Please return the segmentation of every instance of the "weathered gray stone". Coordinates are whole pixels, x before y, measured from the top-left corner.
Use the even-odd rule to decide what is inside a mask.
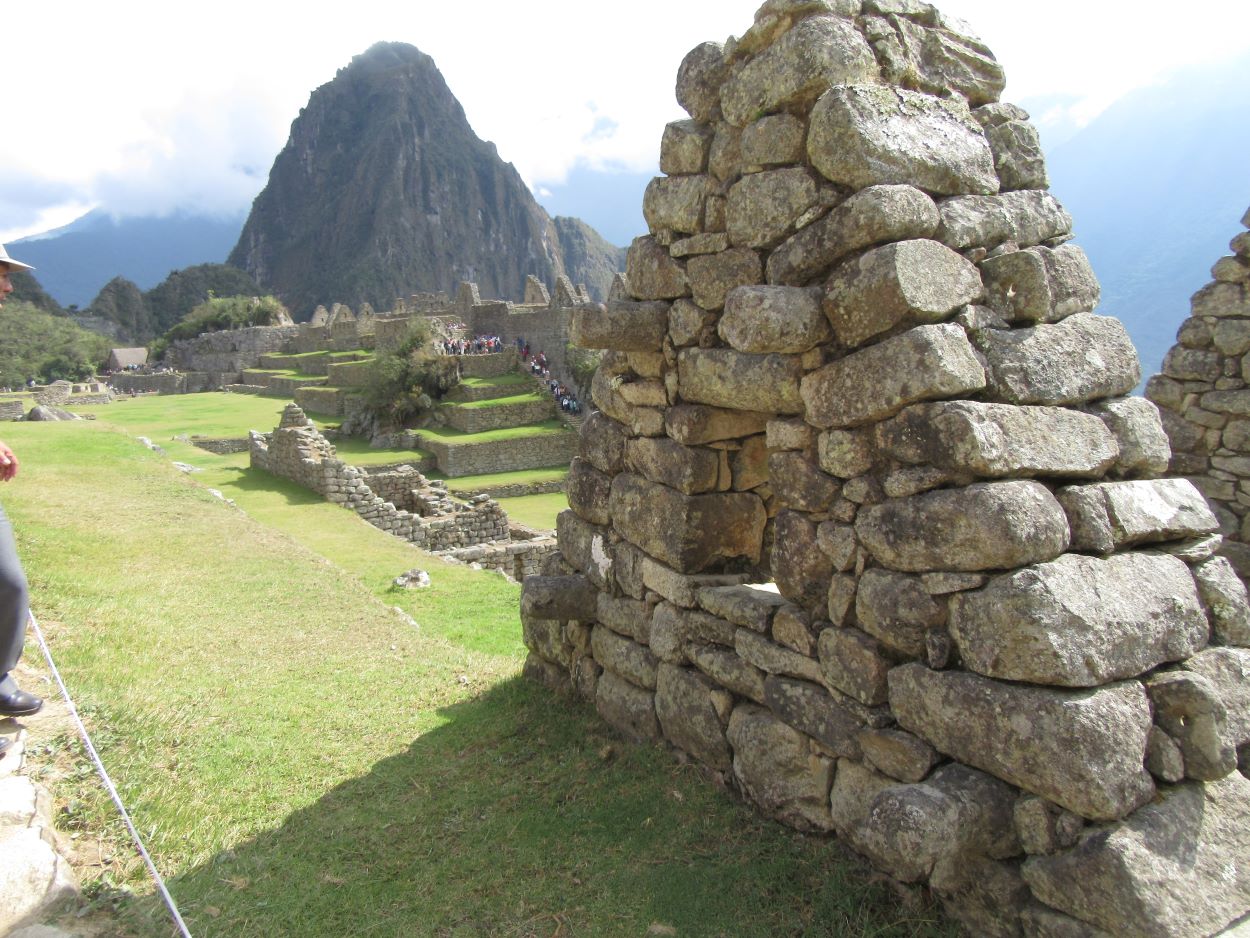
[[[1024,909],[1020,915],[1020,922],[1025,938],[1115,938],[1106,932],[1065,914],[1035,902]]]
[[[741,141],[741,159],[746,166],[764,166],[801,163],[805,154],[806,126],[803,121],[791,114],[776,114],[761,118],[744,128]]]
[[[810,290],[788,287],[753,286],[736,288],[726,297],[724,313],[718,325],[719,335],[737,351],[749,353],[803,353],[827,341],[831,335],[829,323],[821,309],[819,296]]]
[[[706,125],[693,120],[683,120],[669,123],[666,127],[661,141],[660,171],[669,175],[691,175],[705,173],[712,137],[712,130]]]
[[[724,587],[709,587],[700,590],[698,596],[699,605],[709,613],[739,626],[751,629],[767,636],[774,613],[787,602],[777,591],[751,585]]]
[[[1203,677],[1210,682],[1225,708],[1226,714],[1225,729],[1229,743],[1236,748],[1250,743],[1250,650],[1238,648],[1209,648],[1181,663],[1181,667]]]
[[[690,284],[682,267],[670,257],[668,251],[651,237],[641,237],[634,240],[626,255],[626,275],[632,295],[640,301],[672,299],[690,295]]]
[[[939,205],[941,223],[935,237],[950,247],[960,251],[975,247],[993,248],[1010,240],[1024,248],[1070,233],[1073,219],[1049,192],[1037,190],[1022,190],[987,196],[960,196],[942,201]]]
[[[767,705],[777,717],[820,742],[840,757],[857,759],[863,757],[856,736],[865,723],[860,714],[837,700],[824,688],[814,683],[771,675],[765,679],[765,697]]]
[[[721,87],[728,73],[728,64],[725,59],[723,45],[715,42],[705,42],[694,48],[683,60],[679,68],[676,85],[677,102],[697,121],[708,124],[719,112]]]
[[[723,771],[731,769],[732,757],[723,727],[711,698],[716,686],[697,672],[667,664],[660,664],[655,705],[657,717],[666,737],[701,762]]]
[[[742,660],[736,653],[714,645],[693,643],[686,649],[690,660],[705,674],[726,688],[761,705],[765,703],[765,672]]]
[[[569,507],[585,520],[597,525],[606,525],[610,523],[608,508],[611,480],[611,476],[598,470],[588,462],[576,457],[571,463],[566,481],[566,491]]]
[[[799,654],[749,629],[740,628],[736,634],[734,647],[739,656],[745,661],[769,674],[787,675],[815,682],[821,679],[820,665],[814,658]]]
[[[1004,683],[969,673],[931,670],[916,662],[890,671],[890,705],[901,726],[929,741],[940,751],[1093,820],[1114,820],[1128,814],[1154,796],[1154,785],[1143,765],[1151,719],[1148,698],[1139,682],[1127,682],[1084,691],[1057,690]]]
[[[522,670],[522,676],[526,679],[541,685],[554,693],[567,693],[571,686],[569,665],[556,663],[548,660],[535,653],[527,654]]]
[[[828,15],[810,17],[800,22],[774,45],[757,56],[725,84],[721,93],[721,109],[728,122],[741,128],[762,114],[810,104],[829,86],[874,80],[878,72],[876,60],[869,46],[850,20]]]
[[[662,302],[637,303],[617,300],[604,307],[579,306],[573,311],[570,338],[571,343],[583,348],[610,348],[623,351],[637,350],[642,351],[659,350],[668,328],[667,320],[669,304]]]
[[[708,177],[700,175],[654,177],[645,190],[643,204],[643,214],[651,232],[656,233],[663,231],[693,234],[702,230],[704,200],[708,190]]]
[[[596,618],[599,592],[585,577],[575,575],[550,577],[530,576],[525,578],[521,598],[521,616],[537,619],[590,621]]]
[[[750,491],[766,486],[769,481],[768,460],[768,450],[764,435],[755,435],[743,441],[740,449],[730,455],[731,487],[734,491]]]
[[[999,176],[1002,191],[1048,189],[1049,182],[1039,136],[1037,130],[1026,121],[1013,120],[998,124],[988,129],[986,135],[992,151],[996,170]]]
[[[847,81],[826,91],[812,110],[808,138],[808,154],[813,166],[831,181],[857,190],[877,184],[909,184],[938,195],[991,194],[998,191],[999,183],[988,142],[962,101],[877,85],[856,85]],[[931,145],[934,139],[943,141],[940,147]]]
[[[601,716],[627,738],[636,742],[645,742],[660,738],[660,729],[655,713],[654,694],[637,686],[608,670],[604,670],[597,681],[595,702],[597,710]]]
[[[856,760],[840,759],[837,764],[837,770],[831,794],[831,815],[834,828],[841,837],[848,838],[867,816],[873,801],[879,793],[898,784],[895,780],[876,771],[869,766]]]
[[[1103,553],[1138,544],[1201,537],[1218,530],[1218,522],[1200,492],[1186,479],[1156,479],[1105,483],[1069,487],[1059,490],[1058,497],[1069,517],[1073,549],[1097,551]]]
[[[640,687],[653,691],[656,686],[656,670],[659,663],[648,648],[629,639],[602,625],[597,625],[592,632],[591,648],[594,658],[609,671]]]
[[[945,470],[985,477],[1040,476],[1101,477],[1114,462],[1119,452],[1110,432],[1098,417],[1055,407],[1023,407],[962,401],[912,405],[890,420],[877,426],[877,445],[902,462],[931,465]]]
[[[887,673],[894,664],[886,655],[883,648],[872,638],[857,629],[849,628],[827,628],[820,632],[817,644],[823,682],[871,707],[883,704],[888,700]]]
[[[929,237],[937,228],[940,217],[933,199],[912,185],[878,185],[861,190],[831,210],[827,215],[796,233],[772,251],[767,264],[767,278],[769,283],[799,286],[806,284],[844,256],[877,244]]]
[[[1163,373],[1172,378],[1183,381],[1197,381],[1213,383],[1222,376],[1222,360],[1218,352],[1174,346],[1166,355],[1163,364]]]
[[[918,327],[835,361],[803,378],[800,387],[801,396],[807,408],[807,420],[818,427],[839,429],[859,426],[891,416],[909,404],[920,401],[956,397],[985,387],[985,374],[963,330],[951,323]]]
[[[1184,659],[1205,647],[1209,628],[1186,564],[1173,557],[1141,553],[1125,553],[1104,559],[1072,554],[994,578],[982,590],[957,594],[951,601],[950,630],[967,668],[989,677],[1064,687],[1092,687],[1143,673],[1162,663]]]
[[[913,734],[897,729],[887,729],[866,728],[861,730],[857,738],[867,761],[883,773],[906,783],[918,783],[926,777],[939,758],[937,752],[926,742]]]
[[[1250,292],[1245,284],[1213,282],[1195,293],[1191,301],[1191,314],[1196,317],[1215,317],[1220,318],[1229,317],[1250,318]]]
[[[875,456],[868,431],[833,430],[821,434],[818,441],[818,457],[821,468],[831,475],[844,479],[855,478],[868,472],[874,466]]]
[[[1194,567],[1193,571],[1201,599],[1208,612],[1212,626],[1213,641],[1217,644],[1250,647],[1250,613],[1246,588],[1226,557],[1214,557]]]
[[[783,510],[777,515],[771,557],[771,568],[781,595],[805,609],[814,610],[826,601],[828,586],[833,573],[833,563],[819,550],[817,525],[798,512]]]
[[[980,264],[990,307],[1010,321],[1028,320],[1037,323],[1054,323],[1076,313],[1090,313],[1098,304],[1101,291],[1084,251],[1074,244],[1067,244],[1053,250],[1040,246],[998,255]]]
[[[695,303],[706,310],[717,310],[723,307],[727,294],[736,287],[761,283],[763,278],[762,260],[755,250],[744,247],[737,247],[718,253],[691,257],[687,263],[686,273]]]
[[[966,934],[995,938],[1019,938],[1021,917],[1031,902],[1031,894],[1020,872],[1020,862],[1012,860],[993,860],[977,855],[944,856],[935,865],[928,884],[941,901],[945,913],[958,924]]]
[[[540,619],[527,616],[522,618],[522,638],[526,647],[545,662],[556,664],[567,670],[572,661],[573,649],[570,643],[566,641],[563,623],[558,620]]]
[[[819,633],[827,627],[827,623],[813,621],[813,615],[790,603],[777,610],[771,625],[772,637],[776,642],[805,656],[814,657],[817,653],[817,641]]]
[[[1091,833],[1074,850],[1053,856],[1030,858],[1024,865],[1024,877],[1040,901],[1115,935],[1138,935],[1150,938],[1212,935],[1250,909],[1250,865],[1232,859],[1250,856],[1250,780],[1234,774],[1218,782],[1161,789],[1158,798],[1123,821]]]
[[[699,573],[718,561],[736,557],[746,557],[757,562],[766,514],[759,497],[746,493],[711,494],[688,496],[630,473],[622,473],[614,478],[611,489],[610,508],[614,528],[629,541],[681,573]]]
[[[638,438],[629,440],[626,446],[625,464],[630,469],[642,475],[651,482],[660,483],[687,495],[711,492],[717,490],[720,460],[718,452],[705,448],[687,447],[669,438]]]
[[[681,347],[698,344],[709,344],[715,333],[716,314],[703,309],[688,299],[681,299],[674,302],[669,312],[669,336],[675,347]],[[725,250],[728,246],[726,235],[711,235],[723,239],[725,243],[716,245],[708,253],[715,253]],[[683,242],[674,242],[673,249]],[[673,256],[679,256],[674,249]]]
[[[1152,402],[1142,397],[1130,397],[1102,401],[1089,409],[1102,419],[1115,438],[1119,451],[1113,474],[1126,477],[1151,477],[1161,475],[1166,471],[1171,455],[1171,447],[1161,422],[1158,407]]]
[[[871,569],[863,573],[856,596],[856,617],[861,627],[898,654],[910,658],[924,657],[927,630],[945,623],[947,612],[945,603],[935,601],[924,588],[919,578],[881,569]]]
[[[666,411],[664,421],[667,435],[680,443],[691,446],[744,437],[765,432],[770,415],[733,409],[725,409],[697,405],[679,404]]]
[[[770,815],[783,822],[802,830],[831,830],[829,799],[834,766],[830,759],[814,754],[806,737],[761,707],[743,704],[735,709],[730,721],[727,735],[734,752],[733,763],[734,774],[751,799]]]
[[[1149,736],[1146,760],[1146,767],[1155,778],[1169,784],[1179,783],[1185,779],[1185,767],[1183,753],[1178,743],[1157,725],[1153,725]]]
[[[691,349],[683,349],[678,355],[678,372],[682,398],[691,402],[750,411],[792,414],[803,412],[803,402],[799,394],[802,365],[797,357],[774,354],[758,355],[727,349]]]
[[[579,433],[579,452],[581,456],[602,472],[612,474],[622,470],[626,435],[622,425],[601,412],[596,411],[588,415],[583,423]]]
[[[1016,404],[1064,405],[1127,394],[1135,388],[1140,379],[1140,366],[1131,341],[1119,320],[1088,314],[1072,315],[1061,323],[1016,330],[985,330],[974,333],[974,341],[987,361],[989,392],[996,399]]]
[[[561,512],[557,517],[557,541],[561,554],[573,567],[586,575],[598,589],[610,590],[614,584],[613,564],[609,540],[610,529],[586,522],[570,509]]]
[[[947,29],[929,28],[937,23],[938,15],[925,12],[922,19],[930,25],[912,21],[906,14],[889,16],[888,33],[872,44],[882,62],[886,81],[941,96],[953,91],[963,96],[974,106],[996,101],[1002,92],[1006,80],[1003,70],[986,47],[976,40]],[[908,5],[933,7],[929,4],[917,3]],[[900,6],[893,2],[876,6]]]
[[[0,827],[0,894],[6,898],[0,906],[0,931],[7,935],[17,926],[42,910],[76,897],[78,893],[76,881],[72,869],[45,840],[40,827]]]
[[[1145,685],[1154,708],[1155,723],[1177,743],[1183,756],[1186,776],[1199,781],[1215,781],[1234,771],[1237,766],[1237,754],[1227,729],[1228,715],[1217,686],[1200,672],[1170,671],[1153,675]]]
[[[611,629],[644,645],[649,644],[652,610],[652,605],[642,600],[627,597],[615,597],[608,593],[599,592],[594,619]]]
[[[645,587],[671,602],[686,609],[694,609],[697,605],[698,590],[708,586],[736,585],[747,581],[748,577],[741,575],[708,574],[692,575],[676,571],[643,552],[640,559],[640,570]],[[732,644],[733,637],[730,633],[725,643]]]
[[[826,511],[838,495],[839,487],[836,481],[822,472],[816,462],[800,452],[778,452],[769,456],[768,463],[772,488],[779,504],[785,507],[812,512]]]
[[[758,248],[773,247],[793,232],[796,222],[818,203],[817,183],[805,168],[789,167],[746,175],[732,186],[728,194],[726,223],[731,245]]]
[[[823,307],[840,343],[849,348],[860,345],[870,338],[905,324],[935,322],[945,319],[957,309],[980,298],[983,288],[976,268],[961,256],[936,241],[918,239],[893,243],[870,250],[836,268],[828,281]]]
[[[1025,794],[1018,798],[1013,809],[1013,820],[1017,836],[1024,851],[1031,855],[1050,854],[1075,845],[1084,827],[1084,821],[1078,816],[1042,798]]]
[[[908,572],[952,571],[961,572],[1011,568],[1054,559],[1067,549],[1069,539],[1068,522],[1061,506],[1044,486],[1028,480],[977,484],[961,489],[936,491],[905,499],[896,499],[862,509],[855,523],[860,542],[887,568]]]

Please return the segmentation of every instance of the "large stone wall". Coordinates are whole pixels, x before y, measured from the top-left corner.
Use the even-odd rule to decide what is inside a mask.
[[[557,414],[553,400],[544,400],[471,408],[445,404],[439,408],[439,412],[451,427],[465,433],[475,433],[539,423],[552,418]]]
[[[243,328],[202,334],[194,339],[176,341],[170,345],[165,360],[174,370],[226,373],[237,373],[256,366],[262,354],[285,351],[290,341],[298,335],[301,327],[292,325]]]
[[[443,551],[509,539],[508,518],[497,502],[483,496],[472,500],[470,505],[453,501],[439,484],[429,482],[413,468],[369,475],[337,458],[333,445],[321,435],[296,404],[285,407],[280,424],[271,434],[252,433],[250,440],[250,465],[291,480],[325,497],[329,501],[349,507],[372,525],[430,551]]]
[[[1250,342],[1250,231],[1242,230],[1231,241],[1232,254],[1217,260],[1212,270],[1212,281],[1192,296],[1191,315],[1179,328],[1178,341],[1165,358],[1162,373],[1151,378],[1145,394],[1160,407],[1172,448],[1171,473],[1190,479],[1213,504],[1226,539],[1220,553],[1227,556],[1243,579],[1250,577]],[[1242,228],[1250,228],[1250,210],[1242,219]]]
[[[422,436],[420,447],[435,454],[440,470],[450,478],[560,466],[567,464],[578,452],[578,438],[575,433],[569,432],[535,437],[503,440],[497,442],[450,445],[439,441],[427,435]]]
[[[998,101],[1005,76],[985,46],[927,4],[892,0],[768,0],[741,39],[697,46],[680,65],[676,96],[693,118],[668,125],[643,209],[652,233],[629,248],[626,297],[574,313],[573,342],[606,351],[567,486],[570,509],[559,516],[559,560],[524,586],[521,611],[530,676],[581,695],[627,737],[663,741],[725,779],[769,815],[801,829],[834,832],[895,880],[925,885],[975,935],[1211,935],[1250,909],[1250,779],[1250,654],[1250,616],[1244,588],[1217,550],[1216,517],[1189,481],[1160,478],[1170,453],[1155,405],[1129,395],[1139,381],[1138,358],[1120,322],[1094,314],[1100,288],[1048,183],[1036,132],[1021,109]]]

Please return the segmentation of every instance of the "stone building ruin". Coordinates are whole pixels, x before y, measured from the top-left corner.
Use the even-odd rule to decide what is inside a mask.
[[[998,100],[1006,81],[990,51],[963,26],[917,0],[767,0],[742,38],[697,46],[680,65],[676,97],[692,117],[664,128],[660,170],[644,197],[650,233],[629,248],[625,294],[573,314],[573,342],[605,353],[558,528],[559,557],[524,585],[521,607],[529,677],[581,695],[628,738],[667,744],[721,776],[766,813],[801,830],[835,833],[893,879],[927,886],[972,934],[999,936],[1211,935],[1250,910],[1250,617],[1244,587],[1219,549],[1218,519],[1189,480],[1161,478],[1171,454],[1156,406],[1130,394],[1141,378],[1136,353],[1119,321],[1096,314],[1100,287],[1048,185],[1037,135],[1023,110]]]
[[[1145,394],[1159,406],[1172,449],[1170,472],[1190,479],[1214,505],[1225,541],[1220,553],[1228,557],[1243,580],[1250,576],[1250,358],[1250,231],[1243,230],[1231,240],[1231,255],[1220,258],[1212,268],[1212,281],[1192,296],[1191,314],[1178,331],[1178,341],[1165,358],[1161,374],[1151,377]],[[1250,228],[1250,210],[1242,219],[1242,229]]]

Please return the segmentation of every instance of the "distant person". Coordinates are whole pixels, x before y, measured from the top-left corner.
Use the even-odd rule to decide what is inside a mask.
[[[18,717],[31,715],[39,711],[43,703],[40,698],[19,689],[11,674],[22,653],[29,614],[27,582],[18,557],[11,524],[0,507],[0,717]],[[10,257],[4,247],[0,244],[0,307],[13,288],[9,277],[13,271],[34,269]],[[6,443],[0,442],[0,482],[10,481],[18,474],[19,460]]]

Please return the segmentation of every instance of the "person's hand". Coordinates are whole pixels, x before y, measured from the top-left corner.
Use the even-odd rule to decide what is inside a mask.
[[[7,482],[14,478],[17,474],[19,467],[18,459],[8,445],[0,440],[0,481]]]

